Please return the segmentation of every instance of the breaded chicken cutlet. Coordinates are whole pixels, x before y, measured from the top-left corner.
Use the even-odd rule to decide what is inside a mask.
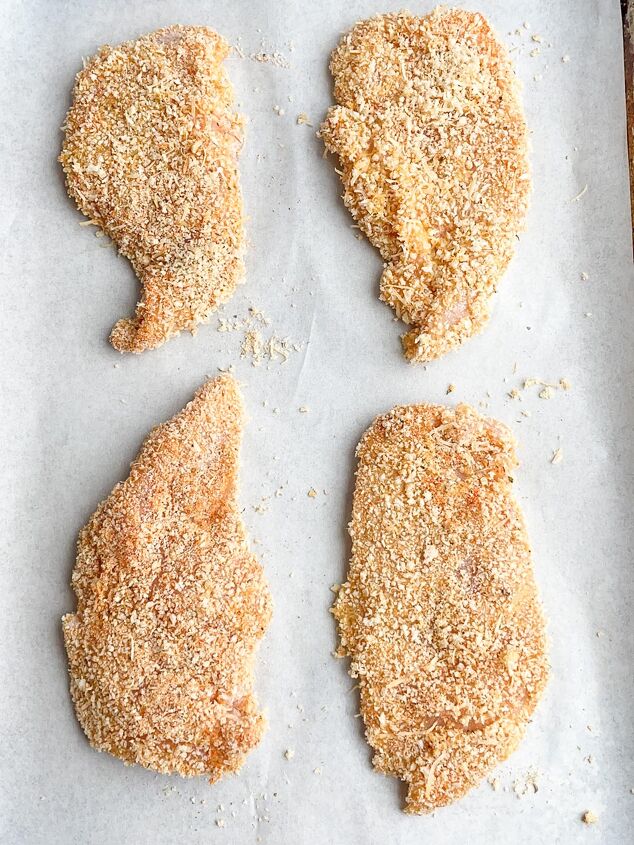
[[[490,299],[511,257],[527,206],[530,187],[527,156],[527,132],[511,61],[482,14],[455,9],[438,9],[421,18],[405,13],[383,15],[358,23],[335,49],[330,63],[337,105],[331,108],[319,132],[327,149],[339,157],[346,204],[362,231],[380,251],[385,263],[379,294],[411,328],[403,338],[404,353],[410,360],[423,362],[437,358],[482,329],[487,322]]]
[[[517,747],[546,684],[548,672],[543,619],[533,576],[529,543],[521,513],[511,494],[510,472],[516,464],[513,439],[506,427],[461,404],[454,411],[437,405],[401,406],[376,420],[360,441],[351,525],[352,555],[347,581],[340,589],[332,611],[339,622],[340,644],[337,655],[351,657],[350,674],[358,680],[367,740],[374,750],[373,766],[408,783],[406,810],[411,813],[429,813],[460,798]]]
[[[72,584],[77,597],[77,611],[63,617],[63,631],[69,660],[71,692],[79,721],[93,747],[155,771],[185,776],[206,775],[212,782],[240,768],[247,753],[259,743],[265,725],[252,693],[252,669],[255,649],[271,618],[270,597],[261,566],[249,550],[237,503],[237,473],[242,424],[242,400],[235,381],[226,375],[205,384],[181,413],[150,432],[125,481],[118,484],[80,533]]]
[[[193,330],[230,297],[243,275],[244,225],[237,161],[243,141],[243,120],[232,110],[233,92],[222,65],[230,46],[210,28],[172,26],[115,47],[104,46],[77,75],[72,104],[65,122],[65,139],[60,159],[65,173],[68,190],[82,212],[104,231],[131,262],[144,290],[134,318],[119,320],[109,338],[119,351],[139,352],[156,347],[183,329]]]

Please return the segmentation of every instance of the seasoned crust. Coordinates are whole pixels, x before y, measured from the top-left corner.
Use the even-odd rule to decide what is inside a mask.
[[[72,582],[77,598],[77,611],[63,617],[63,630],[69,661],[72,694],[77,716],[91,744],[97,749],[160,772],[175,772],[184,776],[207,775],[212,782],[240,767],[248,751],[259,743],[265,725],[252,693],[253,653],[271,618],[270,597],[260,564],[248,548],[237,500],[237,469],[242,426],[242,401],[235,381],[225,375],[205,384],[182,412],[150,432],[125,481],[118,484],[80,533]]]
[[[64,144],[60,157],[69,190],[81,211],[105,231],[130,261],[142,285],[144,294],[133,319],[121,319],[113,329],[110,340],[119,351],[139,352],[158,346],[183,329],[195,330],[223,302],[228,299],[243,276],[244,224],[237,161],[243,138],[243,119],[232,111],[233,93],[222,64],[230,46],[210,28],[172,26],[115,47],[104,46],[76,76],[72,104],[66,119]]]
[[[406,13],[382,15],[356,24],[334,51],[330,63],[337,105],[331,108],[319,132],[328,150],[339,155],[345,202],[361,229],[380,251],[385,263],[381,284],[381,297],[411,329],[402,339],[407,358],[424,362],[444,354],[483,328],[488,319],[489,301],[509,261],[527,206],[530,187],[527,157],[527,133],[510,58],[481,13],[439,8],[422,18]]]
[[[407,812],[428,813],[461,797],[516,748],[547,682],[544,625],[533,576],[529,544],[521,513],[511,494],[510,472],[516,464],[513,438],[507,428],[463,404],[452,410],[437,405],[400,406],[376,420],[360,441],[351,525],[352,555],[347,582],[340,588],[333,612],[339,623],[340,645],[337,655],[351,657],[350,675],[359,679],[362,713],[375,767],[408,783]]]

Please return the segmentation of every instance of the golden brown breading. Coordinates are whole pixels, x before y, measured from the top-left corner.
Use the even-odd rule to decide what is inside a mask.
[[[243,276],[243,212],[236,159],[243,142],[243,120],[231,110],[234,95],[222,64],[230,49],[228,44],[210,28],[171,26],[113,48],[104,46],[76,77],[72,104],[65,123],[66,136],[60,159],[66,174],[68,190],[82,212],[106,232],[130,261],[144,288],[134,319],[121,319],[114,327],[110,340],[119,351],[139,352],[156,347],[183,329],[195,330],[223,302],[228,299]]]
[[[351,526],[352,556],[347,582],[340,588],[333,612],[338,620],[341,643],[337,655],[351,657],[351,675],[359,679],[362,714],[376,769],[408,782],[407,812],[428,813],[461,797],[517,746],[545,685],[548,673],[543,619],[533,578],[529,544],[521,513],[511,494],[510,473],[516,463],[513,438],[504,425],[481,417],[466,404],[451,410],[439,405],[400,406],[376,420],[360,441]]]
[[[345,202],[362,230],[381,253],[385,263],[381,283],[381,297],[411,329],[402,339],[407,358],[423,362],[440,356],[483,328],[488,319],[489,301],[513,253],[514,242],[526,210],[530,186],[527,158],[527,133],[510,58],[481,14],[439,8],[423,18],[404,13],[380,16],[358,23],[334,51],[330,66],[334,79],[334,94],[339,105],[331,108],[320,131],[327,149],[340,157]]]
[[[248,751],[259,743],[265,725],[252,694],[252,666],[255,649],[270,620],[270,597],[260,564],[249,550],[237,503],[237,472],[242,423],[242,401],[234,379],[222,376],[204,385],[181,413],[150,432],[126,479],[103,501],[80,534],[72,582],[78,601],[77,612],[62,618],[70,669],[72,697],[79,720],[91,744],[124,760],[161,772],[175,772],[185,776],[206,774],[212,782],[240,767]]]

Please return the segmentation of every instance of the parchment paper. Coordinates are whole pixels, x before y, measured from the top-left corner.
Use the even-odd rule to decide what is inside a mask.
[[[632,630],[634,307],[619,3],[615,0],[468,3],[484,12],[514,51],[533,141],[534,194],[526,231],[500,288],[487,332],[425,368],[408,365],[399,351],[401,326],[377,297],[381,263],[377,250],[355,236],[332,161],[324,160],[315,132],[332,99],[327,57],[342,33],[363,16],[400,8],[401,2],[176,2],[4,0],[1,18],[3,189],[0,193],[3,291],[0,524],[2,528],[0,837],[4,843],[510,843],[627,842],[633,821]],[[520,750],[498,771],[499,791],[487,784],[433,817],[408,817],[401,812],[402,788],[373,771],[346,665],[330,657],[336,641],[329,586],[345,579],[355,443],[374,417],[396,403],[466,401],[511,425],[521,444],[516,487],[531,533],[537,577],[549,622],[552,680]],[[249,418],[243,450],[241,500],[254,547],[263,560],[276,604],[274,619],[258,655],[257,692],[269,721],[268,732],[239,775],[215,785],[160,776],[91,750],[76,721],[69,696],[59,617],[75,607],[69,584],[77,531],[128,468],[148,430],[181,409],[208,374],[231,365],[244,386]],[[243,319],[252,305],[272,318],[267,330],[301,345],[285,362],[254,366],[239,355],[241,332],[217,332],[217,321],[141,356],[119,356],[106,339],[116,319],[132,312],[138,291],[130,266],[88,228],[66,195],[57,157],[74,74],[102,43],[115,44],[173,22],[211,25],[245,52],[228,60],[239,106],[250,122],[241,168],[250,242],[246,284],[218,316]],[[540,400],[538,386],[509,397],[530,376],[572,385]],[[278,51],[290,66],[254,61],[249,54]],[[591,828],[580,821],[586,809],[600,816]],[[410,7],[423,14],[433,5],[424,1]],[[314,127],[296,124],[304,112]],[[550,464],[557,447],[564,459]]]

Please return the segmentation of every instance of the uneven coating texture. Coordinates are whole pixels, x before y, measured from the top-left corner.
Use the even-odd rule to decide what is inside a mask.
[[[428,813],[461,797],[516,747],[544,688],[548,676],[543,620],[532,572],[528,538],[518,506],[512,498],[509,474],[516,463],[513,440],[507,428],[461,404],[455,411],[437,405],[402,406],[375,420],[358,447],[358,465],[351,526],[352,556],[347,582],[341,587],[333,611],[338,620],[341,642],[337,655],[351,657],[351,676],[358,678],[367,739],[376,752],[373,761],[378,770],[398,777],[408,783],[407,812]]]
[[[77,76],[71,106],[65,124],[66,135],[60,159],[66,175],[68,190],[82,212],[109,235],[131,263],[144,288],[134,319],[121,319],[112,330],[111,343],[120,351],[138,352],[158,346],[184,328],[192,331],[232,294],[243,275],[243,212],[236,159],[243,142],[242,119],[231,110],[234,95],[222,65],[230,46],[210,28],[171,26],[115,48],[104,46]]]
[[[237,501],[237,472],[243,408],[236,384],[229,376],[206,383],[182,412],[150,433],[126,480],[117,485],[80,534],[72,584],[78,600],[77,612],[63,617],[63,631],[69,659],[72,696],[79,721],[93,747],[157,771],[190,776],[206,774],[212,782],[241,766],[247,752],[259,742],[265,725],[252,694],[253,653],[270,620],[270,597],[260,565],[248,549]]]
[[[330,66],[334,79],[334,93],[339,105],[331,108],[320,132],[328,150],[339,155],[345,202],[361,228],[385,259],[380,295],[412,329],[402,339],[407,358],[422,362],[438,357],[482,329],[488,319],[489,300],[513,253],[514,243],[527,207],[530,186],[527,158],[527,133],[510,58],[482,15],[461,10],[437,10],[422,18],[403,13],[386,15],[358,23],[334,51]]]

